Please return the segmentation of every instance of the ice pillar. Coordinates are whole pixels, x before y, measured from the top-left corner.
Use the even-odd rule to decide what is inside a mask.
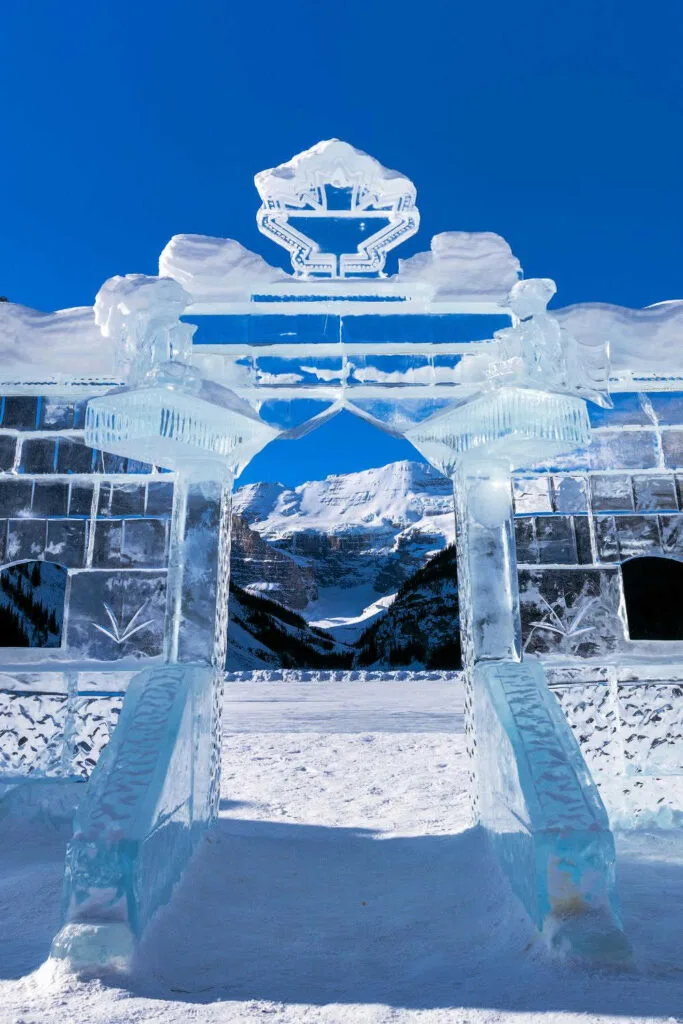
[[[528,913],[553,948],[574,957],[602,963],[628,961],[630,949],[619,922],[615,886],[615,848],[604,806],[573,734],[547,685],[542,665],[533,659],[522,660],[522,653],[511,480],[512,467],[528,465],[590,443],[590,430],[584,401],[575,397],[519,388],[500,388],[474,398],[412,428],[406,434],[431,463],[454,480],[462,644],[466,684],[465,723],[472,775],[472,805],[475,820],[486,829],[502,869]]]
[[[521,630],[515,546],[510,465],[506,460],[484,459],[465,459],[453,475],[456,516],[456,533],[462,640],[466,665],[470,669],[476,662],[503,659],[517,661],[521,660]]]
[[[165,621],[164,664],[147,667],[130,684],[114,736],[95,767],[77,814],[75,833],[68,847],[65,881],[65,925],[53,945],[53,954],[68,959],[74,965],[96,966],[129,961],[135,942],[161,905],[168,900],[202,834],[217,812],[220,787],[221,710],[227,626],[230,536],[230,499],[233,477],[277,433],[231,391],[197,377],[191,368],[170,364],[136,385],[93,399],[87,410],[86,437],[91,446],[122,456],[140,458],[168,467],[176,473]]]

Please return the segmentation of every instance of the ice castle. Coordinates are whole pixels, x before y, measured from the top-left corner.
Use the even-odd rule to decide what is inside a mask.
[[[594,303],[547,310],[556,288],[550,279],[525,279],[509,245],[497,234],[446,231],[433,237],[430,250],[401,260],[392,252],[420,226],[414,184],[340,140],[329,140],[256,177],[259,229],[292,258],[289,274],[232,240],[186,234],[173,237],[160,256],[158,277],[131,274],[106,281],[91,307],[44,313],[0,302],[0,618],[3,640],[0,686],[0,813],[74,818],[65,871],[64,925],[52,950],[78,966],[128,960],[135,941],[171,891],[216,810],[219,791],[221,689],[226,646],[231,494],[234,478],[271,439],[300,437],[344,409],[409,442],[454,483],[473,812],[488,833],[510,883],[550,943],[592,961],[622,961],[630,955],[615,902],[613,829],[645,821],[675,826],[682,811],[683,615],[657,595],[674,593],[683,579],[683,301],[636,310]]]

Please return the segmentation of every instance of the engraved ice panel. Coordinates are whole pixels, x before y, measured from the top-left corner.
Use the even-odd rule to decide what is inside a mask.
[[[119,572],[77,572],[72,575],[70,607],[67,631],[67,646],[73,658],[101,659],[111,661],[132,657],[139,658],[155,656],[161,654],[165,608],[166,574],[128,570]]]

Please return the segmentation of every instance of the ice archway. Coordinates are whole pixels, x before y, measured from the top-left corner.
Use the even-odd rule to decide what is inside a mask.
[[[113,585],[142,594],[141,574],[160,570],[159,646],[143,648],[140,632],[127,650],[144,667],[129,683],[119,724],[80,801],[67,870],[68,920],[53,948],[74,962],[125,958],[183,869],[218,803],[222,673],[226,644],[231,494],[234,476],[274,438],[296,438],[345,409],[410,442],[454,484],[474,808],[531,918],[556,942],[589,959],[618,960],[629,952],[618,923],[613,884],[614,848],[603,804],[539,662],[522,656],[511,481],[512,471],[563,457],[591,441],[586,400],[606,406],[607,346],[572,336],[546,307],[555,287],[549,279],[520,280],[520,265],[499,235],[450,232],[435,236],[429,251],[400,262],[397,275],[385,276],[385,254],[416,231],[419,219],[413,183],[347,144],[332,139],[257,177],[260,230],[290,252],[294,275],[285,274],[231,240],[177,235],[161,254],[159,277],[121,276],[104,284],[92,309],[42,317],[27,310],[2,311],[8,350],[15,358],[17,329],[36,340],[30,365],[6,362],[6,386],[88,388],[84,443],[114,461],[111,483],[122,502],[130,495],[124,473],[148,465],[157,485],[172,482],[172,508],[164,524],[130,530],[102,519],[98,483],[93,493],[84,572],[95,589],[96,555],[117,568]],[[55,360],[78,336],[91,354],[88,366],[55,369]],[[123,561],[140,557],[140,537],[158,539],[158,564],[132,569]],[[55,467],[69,438],[47,442],[41,434],[37,451]],[[150,520],[150,484],[145,484],[139,519]]]

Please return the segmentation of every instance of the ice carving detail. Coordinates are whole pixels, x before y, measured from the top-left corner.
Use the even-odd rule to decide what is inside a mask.
[[[322,141],[283,165],[257,173],[255,183],[262,201],[257,217],[258,229],[289,250],[294,271],[301,276],[340,278],[382,274],[387,252],[416,232],[419,225],[419,213],[415,205],[416,189],[411,181],[397,172],[388,170],[372,157],[339,139]],[[361,237],[355,251],[324,251],[319,243],[304,230],[303,219],[313,227],[315,221],[326,221],[328,225],[344,221],[353,221]],[[365,226],[377,220],[376,231]]]
[[[146,606],[147,602],[140,606],[130,619],[126,627],[120,624],[115,614],[106,602],[104,602],[104,609],[110,624],[110,629],[93,621],[92,626],[120,646],[137,633],[153,625],[155,620],[150,619],[140,623],[136,623]]]
[[[109,278],[98,292],[94,307],[95,320],[105,339],[112,339],[116,347],[116,365],[123,378],[132,383],[139,381],[156,365],[171,360],[187,363],[191,361],[191,342],[195,326],[179,322],[179,318],[192,299],[177,281],[167,278],[134,274]]]

